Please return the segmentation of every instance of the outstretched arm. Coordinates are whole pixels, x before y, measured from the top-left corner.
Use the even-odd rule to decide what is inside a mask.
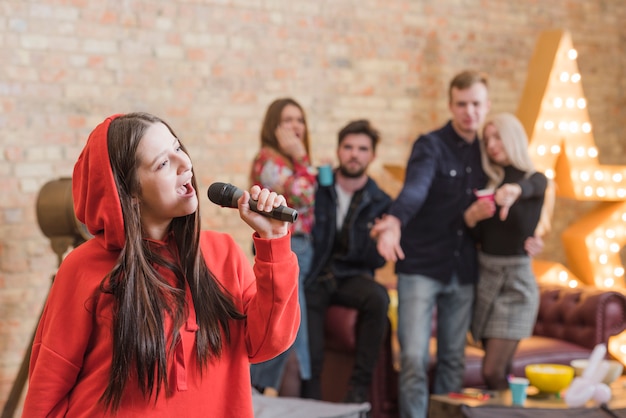
[[[373,239],[377,241],[377,249],[381,256],[387,261],[396,261],[399,259],[404,259],[405,255],[400,245],[401,231],[401,223],[399,219],[392,215],[384,215],[382,219],[377,219],[375,224],[372,228],[370,235]]]

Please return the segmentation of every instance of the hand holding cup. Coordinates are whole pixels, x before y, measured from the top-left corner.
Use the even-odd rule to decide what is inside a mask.
[[[318,182],[320,186],[329,186],[333,184],[333,172],[332,168],[330,164],[324,164],[318,167]]]

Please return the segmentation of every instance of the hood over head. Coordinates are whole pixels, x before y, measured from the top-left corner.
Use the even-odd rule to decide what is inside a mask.
[[[75,213],[78,220],[85,224],[92,236],[103,236],[105,248],[109,250],[119,250],[123,248],[125,241],[124,223],[121,204],[111,166],[109,157],[107,136],[109,127],[112,121],[121,115],[117,114],[107,118],[92,131],[74,167],[72,182],[72,189]]]

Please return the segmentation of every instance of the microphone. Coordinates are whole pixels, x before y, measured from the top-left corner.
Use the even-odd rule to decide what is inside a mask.
[[[237,200],[244,194],[242,190],[231,184],[219,182],[217,182],[210,185],[207,193],[210,201],[222,207],[234,208],[238,208]],[[293,209],[283,205],[273,208],[271,212],[259,211],[257,208],[257,201],[250,198],[249,205],[251,210],[262,215],[286,222],[295,222],[298,215],[297,211]]]

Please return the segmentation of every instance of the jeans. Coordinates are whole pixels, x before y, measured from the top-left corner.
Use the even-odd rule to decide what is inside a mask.
[[[288,358],[294,350],[298,359],[300,370],[300,377],[305,380],[310,378],[311,372],[307,322],[308,324],[305,293],[303,283],[310,268],[313,252],[311,237],[308,235],[293,235],[291,239],[291,244],[292,250],[297,256],[300,271],[299,274],[299,286],[298,290],[301,316],[301,321],[294,344],[284,352],[276,357],[268,361],[256,364],[252,364],[250,369],[252,385],[261,388],[271,387],[279,391]]]
[[[405,274],[399,273],[398,278],[398,335],[401,351],[400,357],[399,394],[400,414],[401,418],[425,418],[428,412],[429,386],[428,378],[429,348],[433,310],[437,308],[437,365],[433,385],[433,393],[440,394],[451,392],[457,392],[461,389],[465,364],[464,351],[466,343],[466,335],[470,324],[474,295],[474,284],[460,285],[456,276],[447,284],[422,275]]]

